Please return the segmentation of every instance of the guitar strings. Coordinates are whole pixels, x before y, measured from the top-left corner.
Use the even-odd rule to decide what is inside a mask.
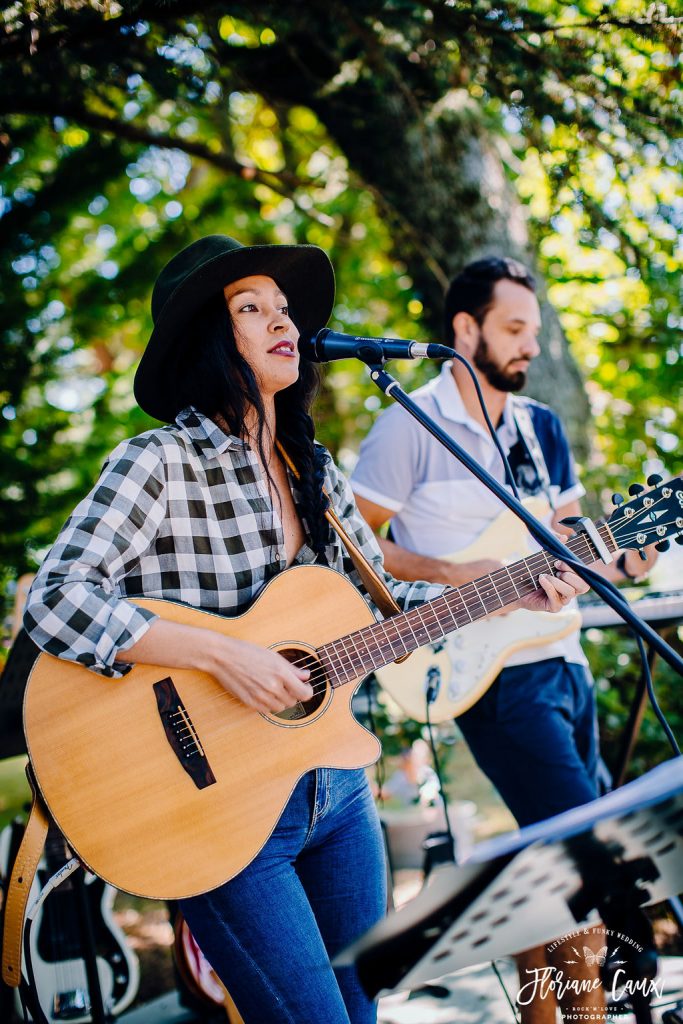
[[[507,584],[501,587],[495,587],[496,596],[506,598],[500,607],[504,607],[523,595],[519,594],[509,567],[503,567],[486,577],[482,577],[447,592],[443,596],[417,606],[409,611],[416,612],[425,609],[435,616],[436,623],[442,630],[442,624],[437,612],[432,611],[435,602],[457,595],[463,597],[462,608],[467,611],[464,599],[466,590],[469,596],[475,596],[485,610],[484,614],[473,619],[468,612],[468,620],[461,623],[455,619],[455,614],[461,613],[461,609],[455,609],[447,608],[448,613],[456,623],[454,627],[442,631],[442,637],[473,622],[478,621],[497,608],[486,609],[485,599],[490,595],[481,595],[476,584],[485,579],[489,579],[493,582],[495,577],[500,574],[509,577],[511,586]],[[350,655],[343,652],[346,656],[353,674],[349,675],[348,669],[344,667],[342,656],[338,651],[331,651],[340,663],[338,667],[330,660],[330,666],[339,686],[357,679],[362,679],[365,674],[372,669],[381,666],[373,664],[369,667],[361,664],[356,675],[356,668]],[[339,638],[321,646],[327,651],[335,646],[341,640],[351,641],[356,649],[355,653],[360,654],[353,638],[354,636],[362,633],[364,628],[372,630],[375,626],[383,626],[392,625],[397,635],[393,638],[385,637],[384,644],[388,643],[390,648],[395,641],[403,641],[404,637],[410,640],[409,634],[401,634],[398,625],[389,618],[350,633],[346,638]],[[317,661],[317,665],[307,680],[313,691],[312,696],[297,703],[306,703],[327,690],[329,678],[329,673],[322,661]],[[552,557],[547,551],[541,550],[523,560],[516,572],[526,569],[528,577],[533,581],[533,575],[538,568],[551,568],[546,565],[548,559]],[[587,537],[578,534],[569,539],[568,545],[572,548],[586,547],[589,554],[593,551]],[[627,541],[637,539],[638,533],[642,532],[637,523],[633,522],[633,533],[621,537],[619,541]],[[315,654],[307,654],[302,658],[289,663],[296,667],[300,667],[315,658]],[[229,691],[223,691],[202,704],[212,703],[225,697],[236,699]],[[621,529],[621,523],[631,521],[631,517],[624,515],[620,521],[614,521],[610,524],[600,524],[609,525],[616,530]],[[401,624],[407,624],[413,639],[417,639],[411,623],[404,618]],[[666,530],[671,526],[677,524],[675,519],[665,523],[658,523]],[[191,735],[191,730],[187,729],[178,731],[180,736]],[[371,653],[364,638],[360,636],[369,656]],[[378,652],[382,653],[382,641],[375,641],[378,648]],[[423,646],[438,638],[430,638],[418,646]],[[417,628],[430,628],[423,622],[419,622]],[[524,581],[518,577],[520,583],[528,587],[528,580]],[[648,509],[648,513],[652,511],[656,504],[656,500]],[[507,597],[514,592],[515,596],[508,601]],[[383,664],[388,664],[394,658],[390,658]],[[577,550],[571,553],[578,554],[583,559]],[[342,670],[342,674],[337,670],[340,666]],[[401,651],[395,656],[400,657]],[[410,612],[404,614],[409,616]]]

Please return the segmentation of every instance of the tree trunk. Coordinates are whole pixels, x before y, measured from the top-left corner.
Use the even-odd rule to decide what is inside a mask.
[[[528,234],[525,212],[508,179],[496,138],[484,131],[476,108],[469,100],[459,101],[460,93],[453,93],[417,118],[411,97],[400,91],[365,90],[352,104],[364,113],[363,123],[348,114],[349,98],[347,89],[342,102],[339,96],[311,104],[341,146],[349,162],[376,191],[378,201],[390,219],[396,257],[405,263],[424,304],[426,317],[436,337],[441,337],[443,294],[450,278],[469,261],[488,255],[510,255],[529,265],[537,280],[543,323],[540,354],[531,367],[527,393],[553,407],[561,416],[579,459],[588,451],[590,410],[584,386],[555,312],[548,300]]]

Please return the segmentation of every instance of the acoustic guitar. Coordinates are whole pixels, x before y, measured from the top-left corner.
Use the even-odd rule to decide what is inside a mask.
[[[466,625],[435,644],[430,644],[419,650],[406,662],[390,665],[375,674],[380,685],[411,719],[426,723],[425,685],[419,685],[435,670],[441,682],[436,698],[428,709],[431,723],[440,723],[458,716],[471,707],[489,688],[511,654],[523,649],[552,643],[578,630],[581,624],[581,613],[573,607],[556,613],[517,609],[497,618],[494,630],[485,619]],[[447,561],[462,563],[488,558],[508,564],[530,553],[530,535],[524,523],[511,510],[505,509],[467,548],[443,557]],[[522,502],[536,518],[542,519],[549,510],[547,499],[530,496]]]
[[[272,648],[311,670],[314,697],[279,713],[261,714],[243,705],[206,673],[139,664],[122,679],[110,680],[80,666],[42,653],[31,672],[25,697],[24,722],[30,759],[45,803],[76,855],[95,873],[121,890],[151,898],[176,899],[210,890],[238,874],[267,842],[300,776],[315,767],[358,768],[374,762],[381,752],[378,740],[354,719],[349,705],[361,678],[396,659],[536,590],[539,573],[553,573],[554,557],[541,551],[405,612],[377,623],[360,593],[343,575],[321,565],[294,566],[272,579],[246,613],[231,619],[164,600],[136,599],[135,603],[170,621],[185,623]],[[598,525],[599,535],[607,549],[636,548],[683,532],[683,481],[678,479],[636,497]],[[584,564],[597,560],[598,552],[587,534],[572,536],[567,546]]]

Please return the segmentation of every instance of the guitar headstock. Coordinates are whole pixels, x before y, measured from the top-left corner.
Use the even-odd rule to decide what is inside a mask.
[[[657,480],[657,484],[647,491],[639,485],[632,485],[629,492],[636,495],[626,503],[617,502],[618,496],[613,499],[618,506],[607,521],[618,548],[641,549],[653,543],[661,550],[667,550],[671,538],[683,545],[683,479],[679,477],[664,483],[659,483],[660,478],[649,477],[648,484]]]

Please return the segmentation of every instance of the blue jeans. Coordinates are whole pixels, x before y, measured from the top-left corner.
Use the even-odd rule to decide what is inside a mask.
[[[235,879],[208,893],[180,901],[180,909],[202,951],[225,984],[246,1024],[374,1024],[377,1008],[363,991],[353,968],[332,969],[330,959],[384,916],[386,909],[386,873],[383,841],[377,813],[363,770],[318,769],[307,773],[298,783],[272,835],[256,858]]]
[[[521,827],[531,824],[592,800],[599,796],[597,781],[598,759],[597,724],[592,677],[582,665],[567,662],[561,658],[555,658],[504,669],[489,689],[475,705],[456,720],[478,765],[493,783]]]

